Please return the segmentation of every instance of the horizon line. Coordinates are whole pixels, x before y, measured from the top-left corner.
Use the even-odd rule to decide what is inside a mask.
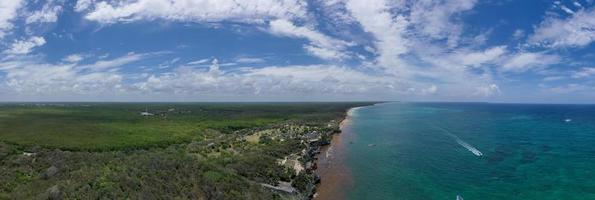
[[[590,102],[586,103],[582,102],[575,102],[571,103],[567,102],[509,102],[487,101],[412,101],[390,100],[371,100],[337,101],[332,100],[326,101],[327,100],[313,101],[257,101],[259,100],[253,101],[1,101],[0,99],[0,104],[27,103],[25,104],[46,103],[54,104],[63,103],[142,103],[209,103],[464,103],[487,104],[528,104],[551,105],[595,105],[595,102]]]

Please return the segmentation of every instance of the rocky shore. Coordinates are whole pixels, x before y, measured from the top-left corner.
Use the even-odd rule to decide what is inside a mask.
[[[316,172],[318,165],[317,161],[319,157],[322,152],[322,148],[326,146],[331,144],[332,136],[341,132],[338,126],[334,130],[323,133],[320,133],[319,139],[313,139],[309,142],[302,159],[303,159],[305,164],[304,166],[307,173],[310,177],[312,181],[309,187],[310,189],[307,195],[307,199],[312,199],[316,193],[316,189],[317,185],[321,182],[321,178]]]

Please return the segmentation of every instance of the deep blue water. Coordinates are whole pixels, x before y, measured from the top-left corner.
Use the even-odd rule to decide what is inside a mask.
[[[346,189],[349,199],[456,199],[457,194],[467,200],[482,199],[595,199],[595,105],[538,105],[516,104],[460,103],[385,103],[358,109],[353,112],[350,139],[347,150],[346,165],[350,168],[353,178],[353,188]]]

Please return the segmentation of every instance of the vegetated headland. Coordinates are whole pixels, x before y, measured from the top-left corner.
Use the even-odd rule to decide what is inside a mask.
[[[374,104],[367,102],[351,103],[21,103],[0,104],[0,199],[158,199],[310,199],[314,193],[316,184],[319,179],[314,172],[316,156],[320,151],[321,146],[329,144],[333,133],[340,132],[339,125],[349,108]]]

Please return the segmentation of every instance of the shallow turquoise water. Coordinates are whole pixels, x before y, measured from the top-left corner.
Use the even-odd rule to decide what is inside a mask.
[[[595,199],[595,105],[537,105],[515,104],[459,103],[388,103],[361,108],[354,112],[350,128],[353,135],[348,142],[347,159],[346,163],[350,169],[353,177],[353,186],[347,190],[348,199],[455,199],[458,194],[467,200],[482,199]]]

